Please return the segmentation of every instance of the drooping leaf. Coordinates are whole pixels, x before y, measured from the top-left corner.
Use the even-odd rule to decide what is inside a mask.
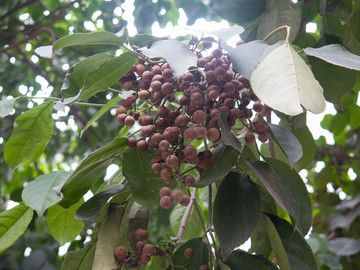
[[[242,150],[241,144],[239,140],[231,131],[228,126],[226,117],[223,113],[218,121],[219,126],[221,130],[221,138],[220,140],[223,144],[231,146],[240,153]]]
[[[174,265],[176,270],[183,270],[198,269],[202,265],[208,265],[209,259],[209,251],[207,245],[203,241],[201,237],[197,238],[194,238],[182,244],[176,251],[172,256],[171,259]],[[189,259],[184,256],[184,250],[191,247],[194,251],[194,256]]]
[[[304,168],[307,168],[312,162],[315,156],[316,148],[315,142],[313,138],[313,136],[308,127],[306,126],[307,127],[293,129],[292,132],[296,137],[300,143],[303,150],[303,154],[301,158],[298,160],[294,166],[296,169],[298,171]]]
[[[214,225],[224,258],[227,258],[234,249],[242,244],[250,237],[256,226],[260,212],[260,195],[256,186],[250,179],[248,175],[242,174],[235,172],[229,172],[219,186],[214,203]]]
[[[61,200],[61,196],[56,191],[54,188],[60,186],[66,181],[70,174],[69,172],[61,171],[56,171],[49,174],[41,175],[31,182],[23,189],[22,194],[22,199],[26,205],[37,211],[38,215],[42,216],[45,211],[51,206],[55,204]]]
[[[0,213],[0,254],[14,243],[17,239],[17,238],[23,234],[31,221],[33,216],[33,210],[27,206],[22,203],[9,210],[6,210]]]
[[[150,212],[149,209],[135,202],[134,202],[131,207],[127,215],[129,222],[127,237],[133,250],[136,250],[136,245],[138,241],[139,240],[135,237],[135,233],[137,229],[147,229],[147,228],[149,221]]]
[[[289,0],[271,0],[267,2],[266,8],[260,19],[259,26],[257,30],[257,39],[263,39],[271,32],[275,29],[282,26],[286,25],[291,27],[290,44],[294,41],[300,29],[302,16],[301,15],[301,7]],[[265,40],[271,44],[273,44],[279,40],[284,40],[286,36],[286,31],[279,31],[270,37]]]
[[[267,258],[263,256],[259,255],[252,255],[242,250],[234,250],[230,255],[225,262],[232,269],[251,270],[255,269],[260,270],[277,270],[278,268]]]
[[[121,184],[116,186],[115,186],[96,194],[88,200],[78,208],[75,215],[76,217],[84,222],[88,223],[93,221],[99,216],[102,209],[110,197],[111,197],[117,194],[124,193],[129,194],[129,191],[126,184]]]
[[[296,225],[305,236],[311,226],[312,220],[311,202],[306,187],[301,178],[294,169],[292,169],[285,163],[276,159],[268,158],[270,164],[260,161],[246,161],[247,165],[254,171],[257,176],[265,186],[268,191],[280,206],[296,220]]]
[[[357,75],[358,72],[342,67],[330,64],[320,59],[313,57],[309,57],[309,61],[312,68],[313,73],[315,77],[323,88],[326,100],[336,104],[340,104],[342,96],[351,91],[355,84]]]
[[[251,75],[257,64],[263,60],[270,52],[280,45],[281,41],[278,42],[272,45],[268,45],[265,41],[261,40],[256,40],[234,47],[236,48],[227,49],[229,53],[231,60],[235,70],[250,80]]]
[[[192,66],[196,66],[197,60],[197,56],[189,50],[187,46],[179,41],[175,40],[162,40],[154,43],[152,45],[149,49],[147,48],[141,48],[141,52],[148,57],[152,58],[159,57],[166,59],[170,66],[176,76],[178,76],[186,72],[187,69]]]
[[[288,130],[278,125],[270,124],[267,125],[270,127],[270,133],[274,136],[272,136],[275,141],[277,142],[288,158],[289,161],[291,166],[292,166],[302,157],[303,153],[302,147],[301,145],[295,136]]]
[[[63,199],[59,204],[64,207],[69,207],[80,199],[101,176],[105,173],[107,166],[111,164],[114,159],[126,150],[127,139],[118,137],[112,141],[104,145],[84,158],[78,166],[65,183],[61,190],[63,195]]]
[[[92,241],[86,244],[84,248],[74,251],[67,253],[62,266],[61,270],[71,270],[75,269],[80,270],[87,270],[92,269],[95,254],[96,248],[97,239],[97,235],[92,235]]]
[[[13,109],[13,104],[16,100],[16,98],[14,99],[6,99],[0,100],[0,118],[5,117],[11,113]]]
[[[336,257],[330,254],[317,254],[317,256],[319,260],[320,264],[324,264],[325,265],[331,270],[343,270],[343,266],[342,265],[339,261],[339,258]]]
[[[333,239],[329,241],[328,242],[328,249],[333,253],[339,256],[348,256],[356,254],[360,251],[360,240],[358,239],[351,238],[345,237],[338,237],[340,238]]]
[[[304,51],[307,55],[314,56],[334,65],[336,65],[355,70],[360,70],[360,56],[354,54],[348,51],[346,48],[339,44],[332,44],[317,48],[305,48]]]
[[[99,110],[96,113],[88,122],[82,130],[80,134],[81,137],[85,131],[97,120],[109,110],[114,106],[112,105],[114,105],[121,100],[122,100],[122,98],[118,96],[111,100],[104,106]]]
[[[154,174],[151,169],[151,158],[152,158],[148,152],[139,152],[134,148],[130,148],[124,153],[123,160],[123,174],[128,182],[133,195],[135,201],[149,208],[155,207],[159,205],[160,197],[158,193],[161,188],[165,186],[165,185],[161,179],[159,174]]]
[[[15,120],[13,132],[5,146],[4,158],[7,164],[14,169],[19,166],[33,162],[44,152],[46,146],[50,140],[52,135],[53,127],[52,111],[53,105],[53,101],[48,101],[25,112]]]
[[[186,241],[192,238],[198,237],[203,235],[204,231],[201,225],[201,220],[205,220],[205,216],[203,212],[201,210],[200,213],[201,217],[199,215],[195,208],[196,207],[193,207],[190,213],[189,218],[187,221],[184,233],[182,238]],[[169,219],[170,217],[170,224],[171,230],[174,235],[176,235],[179,230],[180,222],[185,212],[186,209],[187,208],[178,204],[172,209]],[[196,206],[199,207],[199,205]]]
[[[220,0],[216,0],[213,8],[215,12],[219,14],[223,18],[230,22],[239,24],[250,21],[255,18],[259,16],[265,10],[266,2],[265,0],[254,1],[250,0],[242,0],[230,1],[225,4]]]
[[[63,245],[67,242],[73,241],[77,235],[79,235],[84,226],[83,222],[75,218],[75,212],[83,202],[82,200],[67,209],[65,209],[56,204],[49,208],[47,214],[47,224],[50,232],[55,239],[62,245]]]
[[[264,60],[257,65],[251,76],[250,81],[253,89],[255,93],[264,103],[272,108],[288,115],[297,115],[303,112],[304,108],[309,110],[314,113],[320,113],[324,111],[326,106],[323,94],[323,90],[320,85],[315,79],[310,69],[304,61],[289,44],[288,42],[285,42],[267,55]]]
[[[197,181],[194,186],[197,187],[203,187],[211,184],[217,181],[222,179],[226,173],[230,171],[235,164],[239,154],[232,146],[221,145],[217,147],[213,150],[211,159],[212,163],[212,167],[207,170],[203,170],[200,174],[200,180]]]
[[[117,267],[117,263],[114,256],[114,248],[119,244],[118,241],[120,228],[124,215],[124,208],[120,205],[111,204],[108,209],[107,214],[98,232],[98,239],[96,244],[96,248],[92,270],[106,270],[113,269]]]
[[[134,64],[138,57],[136,53],[130,52],[126,52],[117,57],[108,61],[103,64],[97,69],[93,71],[86,74],[84,84],[78,95],[77,99],[81,101],[89,98],[95,94],[107,90],[111,86],[117,82],[122,77],[127,73]]]

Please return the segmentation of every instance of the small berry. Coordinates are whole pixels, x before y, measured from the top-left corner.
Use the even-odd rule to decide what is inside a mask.
[[[187,175],[185,176],[183,182],[184,180],[184,185],[189,187],[194,185],[195,183],[195,179],[194,177],[190,175]]]
[[[184,254],[186,258],[190,258],[194,257],[195,254],[193,249],[191,248],[187,248],[186,250],[185,248]]]
[[[174,168],[178,166],[179,164],[179,160],[177,156],[173,155],[169,155],[166,159],[166,166],[168,166],[170,168]]]
[[[159,194],[160,197],[169,196],[171,195],[171,191],[168,187],[164,187],[160,189]]]
[[[207,265],[201,265],[199,269],[200,270],[209,270],[209,266]]]
[[[162,198],[161,196],[160,202],[160,206],[165,209],[169,209],[171,207],[172,203],[171,197],[169,196],[163,196]]]
[[[138,241],[136,245],[136,247],[138,250],[142,250],[144,246],[145,245],[143,241]]]
[[[155,251],[155,247],[151,244],[146,244],[143,248],[143,254],[150,256],[152,256],[153,255]]]
[[[127,255],[127,251],[125,247],[123,246],[119,246],[115,247],[114,251],[114,255],[117,259],[121,261],[125,259],[126,259]]]
[[[127,146],[131,148],[133,148],[137,146],[137,141],[135,137],[129,137],[127,142]]]
[[[148,264],[151,259],[151,256],[150,256],[146,254],[141,254],[139,260],[139,264],[144,266]]]
[[[190,197],[188,195],[184,195],[180,203],[181,205],[186,206],[190,203]]]
[[[245,136],[245,141],[248,143],[253,143],[255,141],[255,137],[253,133],[247,133]]]
[[[135,121],[135,118],[131,116],[126,116],[125,120],[124,118],[124,123],[126,126],[130,126],[134,125]]]
[[[135,231],[135,235],[136,239],[140,240],[144,240],[148,239],[149,234],[147,230],[142,229],[138,229]]]
[[[172,191],[170,196],[173,201],[177,203],[180,203],[183,197],[183,194],[181,190],[175,190],[173,191]]]

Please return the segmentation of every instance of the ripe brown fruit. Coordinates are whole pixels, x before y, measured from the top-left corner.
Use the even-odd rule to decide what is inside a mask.
[[[135,231],[135,235],[136,239],[140,240],[144,240],[148,239],[149,234],[147,230],[142,229],[138,229]]]
[[[173,191],[172,191],[170,196],[173,201],[177,203],[180,203],[183,197],[183,194],[181,190],[175,190]]]
[[[269,138],[269,134],[267,133],[262,133],[264,134],[259,134],[258,136],[258,140],[263,143],[267,142],[267,141]]]
[[[137,141],[135,137],[129,137],[127,142],[127,146],[131,148],[132,148],[136,147],[137,143]]]
[[[159,194],[159,195],[161,198],[165,196],[169,196],[171,195],[171,191],[170,188],[166,187],[164,187],[160,189]]]
[[[212,42],[211,41],[203,40],[201,43],[204,48],[206,49],[210,49],[212,46]]]
[[[150,96],[151,96],[149,91],[147,90],[141,90],[138,94],[139,99],[141,100],[145,100],[150,98]]]
[[[177,156],[175,155],[169,155],[166,159],[165,164],[166,162],[166,166],[170,168],[174,168],[178,166],[179,164],[179,160]]]
[[[205,123],[206,119],[207,116],[205,111],[201,110],[198,110],[194,112],[192,116],[193,121],[196,123],[202,124]]]
[[[139,142],[138,140],[136,147],[139,152],[143,152],[147,151],[148,147],[147,142],[144,140],[140,140]]]
[[[185,140],[190,141],[194,140],[196,136],[194,130],[191,128],[189,128],[184,131],[184,136]]]
[[[190,197],[188,195],[184,195],[180,203],[182,206],[187,206],[190,202]]]
[[[124,120],[124,124],[127,126],[131,126],[134,125],[135,121],[135,118],[131,116],[126,116]]]
[[[268,132],[268,126],[266,124],[257,122],[256,124],[255,122],[254,129],[258,134],[263,134]]]
[[[215,75],[218,80],[222,80],[224,79],[226,75],[226,70],[222,67],[221,66],[217,67],[214,71]]]
[[[201,265],[199,269],[200,270],[209,270],[209,266],[207,265]]]
[[[125,247],[123,246],[119,246],[115,247],[114,251],[114,255],[117,259],[121,261],[127,258],[127,251]]]
[[[254,102],[253,109],[254,111],[260,113],[264,110],[264,105],[262,103],[258,102],[256,102],[255,104]]]
[[[142,250],[144,246],[145,245],[143,241],[138,241],[136,245],[136,247],[138,250]]]
[[[220,137],[220,133],[218,129],[214,128],[209,128],[207,132],[207,138],[213,143],[217,141]]]
[[[150,256],[152,256],[153,255],[155,251],[155,247],[151,244],[146,244],[143,248],[143,254]]]
[[[161,87],[161,92],[165,95],[170,95],[174,93],[174,88],[173,84],[169,83],[170,82],[165,82]]]
[[[139,260],[139,264],[144,266],[148,264],[151,259],[151,256],[150,256],[146,254],[141,254]]]
[[[171,197],[169,196],[163,196],[162,198],[161,196],[160,202],[160,206],[165,209],[169,209],[171,207],[172,203]]]
[[[190,258],[194,257],[195,254],[193,249],[191,248],[187,248],[186,250],[185,248],[184,254],[186,258]]]
[[[245,139],[246,143],[253,143],[255,141],[255,137],[253,133],[248,133],[245,135]]]
[[[195,179],[194,177],[190,175],[186,175],[183,180],[184,184],[184,185],[189,187],[194,185],[195,183]]]
[[[162,168],[161,164],[157,163],[153,163],[155,164],[152,164],[151,168],[153,173],[158,174],[160,173]]]
[[[165,168],[163,169],[162,169],[160,173],[161,179],[162,179],[164,183],[169,184],[171,183],[173,179],[172,172],[170,168]]]

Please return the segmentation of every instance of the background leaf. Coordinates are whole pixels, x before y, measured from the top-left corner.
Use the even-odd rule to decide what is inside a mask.
[[[52,101],[48,101],[25,112],[16,119],[14,125],[14,129],[10,137],[5,146],[4,158],[7,164],[14,169],[19,166],[33,162],[42,154],[51,138],[53,129],[53,122],[52,115],[53,103]]]
[[[252,270],[254,269],[259,270],[274,270],[278,269],[269,259],[263,256],[259,255],[252,255],[244,251],[240,250],[234,250],[230,255],[224,263],[231,267],[231,269]]]
[[[49,174],[41,175],[31,182],[23,189],[22,194],[22,198],[25,204],[36,210],[38,215],[42,216],[43,214],[48,208],[61,200],[60,194],[55,191],[54,188],[61,185],[66,181],[70,174],[69,172],[61,171],[56,171]]]
[[[13,109],[13,103],[17,100],[15,99],[2,99],[4,100],[0,100],[0,118],[5,117],[11,113]]]
[[[33,215],[33,210],[27,206],[22,203],[9,210],[4,211],[0,213],[0,254],[17,240],[18,237],[24,233],[32,219]]]
[[[223,114],[221,114],[221,118],[218,121],[219,126],[221,130],[221,135],[220,142],[226,145],[230,145],[231,146],[240,153],[241,153],[242,149],[241,144],[239,140],[231,131],[228,125],[226,116]]]
[[[158,206],[160,201],[159,190],[165,185],[161,179],[159,174],[154,174],[151,170],[151,157],[148,152],[139,152],[134,148],[130,148],[124,153],[123,160],[123,174],[129,182],[130,188],[135,201],[144,206],[150,208]]]
[[[194,186],[197,187],[203,187],[211,184],[219,180],[223,179],[224,176],[235,164],[239,154],[232,146],[221,145],[217,147],[213,150],[211,159],[212,163],[212,167],[210,169],[201,171],[200,176],[200,180],[197,181]]]
[[[213,221],[216,232],[224,258],[229,256],[233,249],[241,245],[250,237],[256,226],[260,212],[260,195],[255,184],[250,179],[248,175],[242,174],[235,172],[229,172],[219,186],[214,203],[214,214]]]
[[[83,202],[82,200],[77,203],[72,205],[70,208],[66,209],[63,208],[57,204],[54,205],[48,209],[47,216],[47,224],[50,232],[57,241],[62,245],[75,239],[76,236],[79,235],[84,226],[83,222],[75,218],[75,212]]]
[[[336,65],[355,70],[360,70],[360,56],[354,54],[350,52],[344,47],[338,44],[332,44],[317,48],[313,48],[309,47],[304,49],[304,52],[308,55],[316,57],[334,65]]]
[[[347,237],[338,237],[340,238],[333,239],[329,241],[328,242],[328,248],[330,251],[338,256],[348,256],[353,255],[359,252],[360,252],[360,240]]]
[[[168,62],[175,75],[178,76],[185,73],[188,68],[192,66],[196,66],[197,60],[197,56],[189,50],[189,48],[184,44],[176,40],[161,40],[153,43],[150,49],[145,48],[141,48],[141,52],[145,55],[150,58],[162,57]]]

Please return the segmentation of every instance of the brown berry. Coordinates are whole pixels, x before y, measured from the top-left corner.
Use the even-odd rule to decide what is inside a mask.
[[[207,265],[201,265],[199,268],[199,270],[209,270],[209,266]]]
[[[218,129],[214,128],[209,128],[207,132],[207,138],[213,143],[217,141],[220,137],[220,133]]]
[[[152,256],[153,255],[155,251],[155,247],[151,244],[146,244],[143,248],[143,254],[150,256]]]
[[[195,123],[199,123],[201,124],[205,123],[206,119],[207,116],[205,111],[201,110],[198,110],[193,113],[192,118]]]
[[[171,197],[169,196],[163,196],[162,198],[161,196],[160,202],[160,206],[165,209],[169,209],[171,207],[172,203]]]
[[[144,266],[148,264],[151,259],[151,256],[150,256],[146,254],[141,254],[139,258],[139,261],[138,261],[140,265]]]
[[[177,203],[180,203],[183,197],[183,194],[181,190],[175,190],[173,191],[172,191],[170,196],[173,201]]]
[[[162,168],[161,164],[159,163],[155,163],[153,164],[152,164],[151,168],[153,173],[158,174],[161,172]]]
[[[255,141],[255,137],[253,133],[247,133],[245,136],[245,141],[248,143],[253,143]]]
[[[136,245],[136,247],[138,250],[142,250],[144,246],[145,245],[143,241],[138,241]]]
[[[177,156],[175,155],[169,155],[166,159],[165,164],[166,162],[166,166],[170,168],[174,168],[178,166],[179,164],[179,160]]]
[[[140,140],[139,142],[138,140],[136,147],[139,152],[143,152],[147,151],[148,147],[148,145],[146,141],[144,140]]]
[[[135,118],[131,116],[126,116],[124,120],[124,124],[127,126],[131,126],[134,125],[135,121]]]
[[[191,248],[187,248],[186,250],[185,248],[184,254],[186,258],[190,258],[194,257],[195,254],[193,249]]]
[[[121,261],[127,258],[127,251],[125,247],[123,246],[119,246],[115,247],[114,251],[114,255],[117,259]]]
[[[212,42],[211,41],[203,40],[201,43],[204,48],[206,49],[210,49],[212,46]]]
[[[194,177],[190,175],[186,175],[183,180],[184,184],[184,185],[189,187],[194,185],[195,183],[195,179]]]
[[[159,194],[160,197],[169,196],[171,195],[171,191],[170,188],[166,187],[164,187],[160,189]]]
[[[182,206],[187,206],[190,202],[190,197],[188,195],[184,195],[180,203]]]
[[[149,234],[147,230],[142,229],[138,229],[135,231],[135,235],[136,239],[140,240],[144,240],[148,239]]]
[[[131,148],[132,148],[136,147],[137,143],[137,141],[135,137],[129,137],[127,142],[127,146]]]

